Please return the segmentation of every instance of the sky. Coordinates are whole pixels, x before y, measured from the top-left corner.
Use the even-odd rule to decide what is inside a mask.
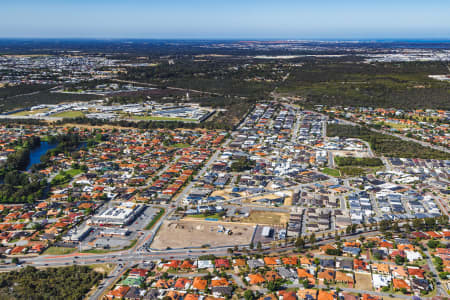
[[[450,39],[450,0],[288,0],[121,0],[0,0],[0,37],[5,38],[122,38],[245,39]]]

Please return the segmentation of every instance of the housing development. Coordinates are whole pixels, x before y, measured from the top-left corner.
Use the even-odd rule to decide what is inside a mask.
[[[449,109],[445,92],[449,82],[427,76],[444,69],[434,61],[448,61],[448,51],[431,49],[398,52],[385,46],[372,50],[363,45],[356,49],[342,44],[336,54],[329,43],[309,44],[300,42],[213,42],[186,46],[185,57],[166,55],[160,57],[123,53],[120,58],[113,54],[9,55],[0,56],[0,77],[5,90],[0,119],[0,276],[68,270],[90,274],[96,278],[83,293],[84,299],[283,299],[366,299],[444,299],[450,292],[449,210],[450,154]],[[387,73],[385,63],[402,63],[407,75],[390,74],[395,85],[412,76],[410,61],[428,70],[420,79],[426,83],[408,82],[408,93],[413,83],[420,92],[430,86],[429,97],[442,104],[438,107],[405,107],[401,99],[380,107],[328,94],[319,100],[315,99],[323,81],[314,78],[324,71],[329,93],[335,93],[333,85],[356,85],[374,64]],[[333,63],[345,68],[356,64],[355,78],[334,79]],[[3,286],[9,277],[0,282],[0,292],[13,299],[20,289]],[[294,54],[280,57],[276,49],[283,49]],[[331,62],[315,66],[309,59]],[[297,51],[316,51],[314,55],[295,54]]]

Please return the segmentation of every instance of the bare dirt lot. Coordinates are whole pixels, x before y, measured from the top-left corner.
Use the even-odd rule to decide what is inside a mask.
[[[289,221],[289,215],[288,213],[278,212],[264,211],[260,210],[253,210],[252,212],[251,210],[249,217],[244,219],[243,221],[247,223],[264,224],[272,225],[285,224]]]
[[[334,156],[353,157],[357,157],[361,158],[366,157],[370,157],[369,153],[368,152],[363,150],[359,151],[338,150],[337,150],[332,151],[332,152]]]
[[[358,289],[364,290],[371,291],[373,290],[372,285],[372,281],[371,276],[372,275],[368,274],[355,273],[355,279],[356,283],[355,288]]]
[[[163,250],[169,248],[175,249],[178,248],[188,248],[201,247],[205,245],[212,247],[232,245],[245,245],[250,244],[255,227],[253,226],[218,222],[183,220],[178,221],[165,221],[161,227],[150,248]],[[230,235],[223,232],[219,232],[221,224],[226,230],[231,230],[232,234]]]

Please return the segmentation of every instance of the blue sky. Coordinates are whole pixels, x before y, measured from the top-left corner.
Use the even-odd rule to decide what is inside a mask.
[[[84,38],[213,38],[262,39],[266,38],[295,39],[366,39],[425,38],[430,39],[441,38],[450,39],[450,0],[444,0],[310,0],[306,1],[302,0],[221,0],[75,0],[0,0],[0,37],[32,37],[45,38],[49,37]]]

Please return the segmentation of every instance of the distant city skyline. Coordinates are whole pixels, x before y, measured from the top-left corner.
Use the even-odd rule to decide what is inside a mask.
[[[0,38],[132,38],[179,39],[354,39],[450,39],[450,1],[440,0],[417,1],[393,0],[364,1],[348,0],[334,1],[330,0],[302,1],[278,0],[280,1],[254,0],[241,1],[233,0],[224,1],[206,0],[171,0],[159,1],[130,0],[126,1],[112,0],[38,0],[16,0],[3,2],[0,7]]]

